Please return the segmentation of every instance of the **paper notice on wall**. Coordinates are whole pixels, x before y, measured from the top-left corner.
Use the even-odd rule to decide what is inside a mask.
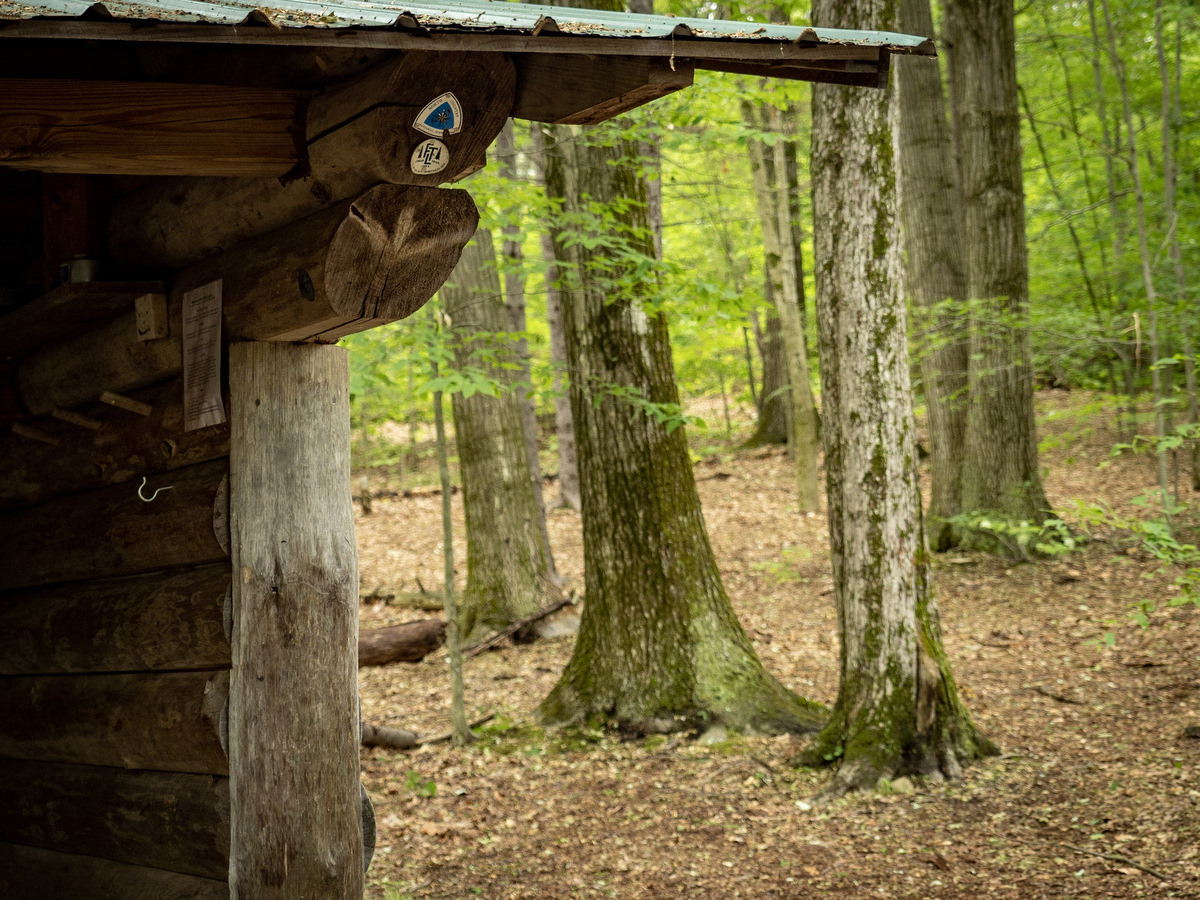
[[[184,408],[185,430],[193,430],[226,422],[220,382],[221,353],[222,282],[218,280],[183,294],[182,312],[184,387]]]

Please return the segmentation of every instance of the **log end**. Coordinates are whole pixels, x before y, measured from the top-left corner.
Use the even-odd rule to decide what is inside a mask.
[[[357,199],[333,237],[325,270],[325,289],[331,307],[340,315],[383,323],[405,318],[421,308],[447,280],[478,224],[479,214],[469,194],[463,190],[379,185]]]

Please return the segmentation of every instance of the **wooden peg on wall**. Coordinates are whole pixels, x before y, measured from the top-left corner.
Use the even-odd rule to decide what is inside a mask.
[[[149,416],[153,411],[153,406],[113,392],[104,391],[99,398],[104,403],[144,416]]]
[[[58,408],[51,411],[50,415],[55,418],[60,420],[95,432],[101,428],[103,423],[96,419],[65,409]]]
[[[18,422],[13,424],[11,430],[17,435],[54,446],[60,446],[61,442],[58,437],[33,426]]]

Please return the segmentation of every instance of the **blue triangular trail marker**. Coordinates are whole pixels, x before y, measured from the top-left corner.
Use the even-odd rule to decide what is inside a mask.
[[[414,129],[439,139],[446,134],[455,134],[461,131],[463,124],[462,105],[452,92],[446,92],[432,100],[422,108],[413,124]]]
[[[432,128],[442,130],[453,130],[455,123],[454,110],[448,102],[444,102],[433,110],[424,120],[426,124]]]

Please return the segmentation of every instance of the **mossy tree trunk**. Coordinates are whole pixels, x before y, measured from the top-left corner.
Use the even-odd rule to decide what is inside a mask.
[[[600,715],[638,732],[664,732],[718,722],[735,729],[775,733],[816,729],[825,710],[794,695],[763,668],[724,591],[705,527],[682,426],[658,419],[633,398],[649,401],[657,411],[679,407],[665,317],[653,309],[653,282],[631,274],[655,254],[646,211],[646,186],[635,164],[637,146],[609,134],[597,141],[576,128],[548,149],[547,188],[577,228],[576,237],[602,239],[608,244],[591,249],[574,239],[561,242],[557,249],[571,278],[562,303],[581,489],[586,600],[575,651],[556,686],[538,709],[546,723],[572,723]]]
[[[977,734],[960,700],[942,646],[923,535],[904,308],[899,291],[901,272],[893,132],[894,92],[819,85],[814,87],[813,171],[817,293],[829,529],[840,638],[839,695],[830,721],[798,761],[807,764],[835,761],[839,767],[826,795],[873,787],[879,779],[912,773],[951,776],[992,746]],[[896,0],[818,0],[813,9],[813,24],[891,30],[896,26]]]
[[[968,381],[969,398],[962,479],[963,510],[986,512],[1039,524],[1050,514],[1038,467],[1028,315],[1028,275],[1013,11],[1013,0],[946,0],[946,28],[952,48],[953,108],[960,152],[968,297],[972,310]]]
[[[538,513],[537,519],[548,570],[553,579],[557,574],[547,527],[542,473],[540,464],[538,428],[532,390],[531,357],[528,346],[525,293],[526,278],[522,245],[523,236],[518,222],[521,216],[521,209],[514,207],[506,210],[507,222],[504,227],[501,254],[504,260],[504,301],[510,330],[517,335],[516,344],[519,355],[521,384],[517,388],[531,482]],[[501,177],[517,182],[517,152],[513,121],[509,119],[497,137],[496,146]]]
[[[928,540],[935,551],[948,550],[956,540],[949,519],[962,513],[962,467],[965,454],[969,341],[961,195],[938,60],[913,56],[894,59],[899,108],[898,148],[904,201],[901,208],[905,256],[904,283],[909,300],[923,312],[919,330],[925,334],[920,362],[930,436],[931,495],[927,521]],[[934,27],[929,0],[900,0],[901,28],[907,33],[932,36]]]
[[[457,368],[461,373],[473,368],[499,386],[498,396],[460,391],[452,395],[455,431],[463,489],[467,537],[467,584],[458,607],[464,638],[481,627],[502,628],[537,611],[558,593],[551,580],[532,482],[520,409],[521,397],[513,388],[519,372],[502,365],[519,361],[519,351],[508,336],[507,316],[496,267],[495,250],[489,230],[480,227],[439,296],[451,323]]]
[[[765,318],[765,328],[760,329],[756,319],[754,323],[756,342],[762,366],[762,385],[758,407],[758,418],[755,432],[744,446],[750,448],[771,444],[787,444],[789,430],[787,408],[784,403],[785,397],[790,400],[790,389],[781,327],[778,315],[771,308]],[[771,288],[771,283],[768,276],[764,285],[769,295]]]
[[[751,139],[748,145],[771,294],[779,321],[789,386],[785,400],[789,404],[790,444],[796,471],[798,505],[801,510],[819,509],[818,453],[819,427],[809,371],[803,316],[803,271],[793,214],[799,203],[792,200],[797,188],[789,177],[788,146],[791,142],[785,136],[779,111],[756,106],[747,100],[743,104],[743,121],[762,132],[774,131],[778,134],[770,147],[763,140]]]
[[[556,259],[554,229],[552,225],[540,234],[543,260],[545,265],[546,315],[550,341],[550,356],[553,369],[553,390],[555,398],[555,427],[558,446],[558,473],[559,492],[558,508],[580,509],[578,473],[573,424],[567,385],[569,381],[567,369],[565,339],[562,332],[560,279]],[[545,186],[545,152],[547,131],[553,133],[555,126],[544,126],[534,122],[531,129],[532,157],[538,181]]]

